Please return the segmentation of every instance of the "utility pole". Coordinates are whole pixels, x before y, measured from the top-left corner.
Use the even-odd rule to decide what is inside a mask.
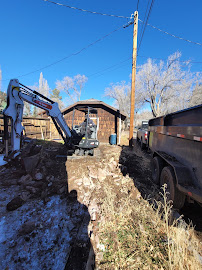
[[[132,74],[131,91],[131,103],[130,118],[130,122],[129,139],[129,146],[132,147],[133,145],[133,138],[134,120],[135,100],[135,86],[136,68],[137,48],[137,40],[138,22],[138,11],[135,11],[134,16],[134,24],[133,41],[133,53],[132,70]]]

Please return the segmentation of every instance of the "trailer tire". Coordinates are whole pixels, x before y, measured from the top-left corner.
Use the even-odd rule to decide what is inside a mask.
[[[163,168],[160,179],[160,185],[162,186],[165,184],[167,184],[166,192],[168,192],[169,193],[167,198],[169,202],[171,199],[174,208],[179,209],[180,209],[183,207],[185,200],[185,195],[176,189],[176,181],[174,173],[172,167],[168,166]]]
[[[152,168],[151,167],[152,175],[152,179],[155,184],[159,185],[160,181],[160,178],[161,172],[163,168],[163,163],[162,159],[158,156],[155,156],[152,160],[151,166]]]

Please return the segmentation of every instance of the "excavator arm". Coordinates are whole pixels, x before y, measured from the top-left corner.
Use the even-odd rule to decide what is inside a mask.
[[[65,143],[69,143],[71,139],[72,135],[70,130],[59,108],[57,103],[51,100],[40,93],[22,84],[16,79],[11,79],[7,91],[7,105],[3,112],[4,116],[5,137],[6,149],[6,157],[8,154],[8,116],[11,120],[11,152],[13,153],[13,157],[17,156],[20,150],[20,146],[21,136],[23,129],[22,123],[23,115],[24,101],[29,103],[46,111],[46,112],[52,119],[58,131],[62,137]]]

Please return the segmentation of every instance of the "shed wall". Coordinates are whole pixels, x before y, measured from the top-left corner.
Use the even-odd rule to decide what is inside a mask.
[[[98,140],[101,142],[109,142],[109,138],[111,134],[116,133],[118,137],[119,135],[119,117],[116,116],[106,109],[102,108],[97,108],[94,106],[92,106],[98,110],[99,125],[98,136]],[[84,113],[75,110],[74,125],[78,125],[82,123],[84,121],[85,117]],[[70,111],[64,115],[64,117],[69,127],[71,128],[72,126],[73,111]],[[96,121],[94,120],[93,120],[94,122]]]

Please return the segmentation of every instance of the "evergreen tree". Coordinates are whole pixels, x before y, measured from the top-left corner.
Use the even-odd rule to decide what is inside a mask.
[[[0,92],[0,112],[1,114],[3,110],[6,106],[7,102],[7,97],[6,93],[5,93],[1,91]]]
[[[62,96],[60,96],[60,90],[59,90],[56,88],[52,90],[52,94],[50,96],[51,100],[53,100],[53,101],[58,103],[60,109],[61,109],[65,106],[64,105],[62,101]]]

